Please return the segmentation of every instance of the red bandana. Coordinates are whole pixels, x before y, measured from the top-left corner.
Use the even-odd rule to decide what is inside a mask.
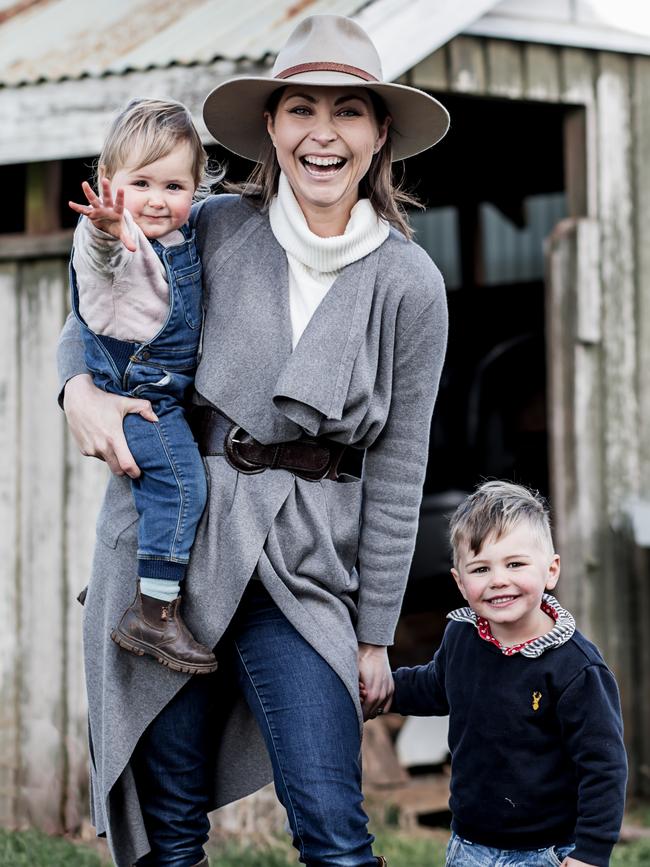
[[[506,647],[503,646],[492,634],[488,620],[482,617],[477,616],[477,625],[479,636],[483,639],[490,642],[496,646],[506,655],[510,656],[520,651],[526,646],[536,640],[539,636],[533,638],[521,643]],[[558,614],[553,607],[543,600],[540,606],[541,610],[548,615],[556,622],[558,618]]]

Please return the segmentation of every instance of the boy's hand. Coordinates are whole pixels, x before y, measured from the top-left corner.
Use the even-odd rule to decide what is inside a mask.
[[[368,644],[360,643],[358,655],[360,696],[364,719],[371,719],[389,709],[394,688],[386,647]]]
[[[89,204],[83,205],[69,201],[69,207],[76,212],[85,216],[92,221],[95,226],[120,241],[129,252],[136,252],[137,248],[135,243],[128,231],[124,217],[124,192],[121,188],[117,190],[114,201],[112,193],[110,182],[106,177],[100,181],[102,197],[98,197],[86,181],[82,182],[82,189]]]
[[[589,864],[585,862],[567,856],[561,863],[561,867],[596,867],[596,865]]]

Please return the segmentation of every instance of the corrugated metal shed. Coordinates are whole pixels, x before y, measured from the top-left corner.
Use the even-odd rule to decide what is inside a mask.
[[[409,0],[209,0],[185,0],[181,4],[162,0],[114,0],[98,3],[81,0],[0,0],[0,86],[14,86],[180,66],[207,65],[216,60],[260,62],[273,57],[299,19],[310,14],[331,13],[355,16],[376,41],[388,78],[396,77],[461,30],[483,35],[650,54],[650,38],[614,27],[596,13],[592,0],[547,0],[543,8],[530,0]]]
[[[300,17],[320,13],[352,15],[366,4],[361,0],[183,0],[182,4],[161,0],[114,0],[98,3],[85,0],[0,0],[0,84],[7,86],[90,76],[94,77],[178,65],[206,64],[218,59],[259,61],[277,52]]]

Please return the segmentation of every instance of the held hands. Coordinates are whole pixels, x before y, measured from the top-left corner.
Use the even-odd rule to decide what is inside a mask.
[[[375,718],[379,714],[389,710],[394,688],[386,647],[368,644],[359,643],[358,657],[359,673],[359,688],[364,720]]]
[[[96,227],[122,242],[125,248],[131,252],[136,252],[137,248],[135,242],[127,230],[124,214],[124,189],[118,189],[114,200],[111,188],[110,181],[106,178],[102,178],[100,182],[101,190],[101,200],[85,180],[82,184],[82,189],[89,204],[83,205],[69,201],[69,207],[76,212],[85,216],[92,221]]]
[[[123,430],[123,419],[127,414],[138,413],[146,420],[153,422],[158,420],[149,401],[125,397],[108,393],[96,387],[89,374],[80,374],[70,379],[65,386],[64,401],[64,408],[70,429],[82,454],[99,458],[107,463],[112,473],[119,476],[124,475],[134,478],[140,477],[140,471],[128,447]]]

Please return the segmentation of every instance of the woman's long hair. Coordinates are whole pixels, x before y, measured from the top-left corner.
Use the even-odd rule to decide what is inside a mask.
[[[371,203],[376,213],[397,229],[409,240],[414,234],[408,222],[407,207],[423,208],[422,204],[402,187],[403,180],[395,181],[393,177],[392,158],[392,146],[389,127],[388,136],[382,148],[373,157],[368,171],[359,184],[359,198],[367,198]],[[263,147],[259,160],[245,182],[241,183],[228,183],[224,185],[225,191],[239,194],[249,199],[263,209],[267,209],[273,197],[277,195],[280,169],[270,137]],[[382,99],[373,92],[368,91],[378,125],[382,124],[388,115],[386,107]],[[265,109],[274,117],[284,88],[278,88],[271,96]]]

